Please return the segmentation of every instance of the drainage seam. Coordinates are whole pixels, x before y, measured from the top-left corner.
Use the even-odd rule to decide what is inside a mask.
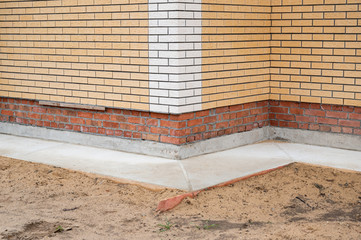
[[[188,175],[187,172],[184,167],[182,163],[181,164],[181,160],[177,160],[178,163],[182,171],[187,184],[188,190],[189,191],[193,191],[193,187],[191,183]]]

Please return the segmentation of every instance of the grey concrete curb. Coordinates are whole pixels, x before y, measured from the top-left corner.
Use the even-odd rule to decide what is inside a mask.
[[[102,136],[51,129],[40,127],[28,126],[10,123],[6,123],[0,122],[0,133],[28,137],[71,143],[121,151],[179,160],[205,154],[229,149],[258,142],[270,139],[274,139],[281,138],[292,142],[354,150],[361,151],[361,136],[323,132],[285,128],[273,127],[266,127],[255,129],[251,131],[218,137],[202,141],[179,146],[156,142],[140,140],[131,140],[112,137]]]
[[[240,133],[219,137],[185,145],[178,146],[170,144],[140,140],[131,140],[105,136],[100,136],[82,133],[50,129],[41,127],[28,126],[10,123],[6,123],[0,122],[0,133],[28,137],[57,141],[103,148],[141,154],[161,157],[171,159],[176,159],[178,160],[209,153],[228,149],[261,141],[268,139],[268,127],[256,129],[248,132]]]
[[[335,133],[314,131],[306,130],[285,128],[275,127],[269,127],[270,134],[271,139],[281,138],[290,141],[290,142],[307,144],[320,146],[324,146],[344,149],[361,151],[361,135],[355,135]]]

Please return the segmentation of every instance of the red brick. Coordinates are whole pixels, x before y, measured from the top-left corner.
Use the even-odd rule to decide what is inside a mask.
[[[354,111],[354,107],[352,106],[343,106],[343,111],[349,112],[353,112]]]
[[[340,133],[341,131],[341,127],[337,126],[331,126],[331,132]]]
[[[125,117],[121,115],[111,115],[110,118],[111,121],[121,122],[125,122],[127,121],[126,117]]]
[[[276,119],[289,121],[293,121],[295,120],[295,116],[294,115],[284,114],[276,114]]]
[[[181,130],[170,129],[170,136],[181,137],[181,136],[185,136],[189,134],[190,134],[190,130],[188,129],[179,129]]]
[[[269,103],[270,106],[279,106],[280,105],[280,101],[270,100]]]
[[[114,131],[110,129],[106,129],[105,132],[106,135],[114,135]]]
[[[255,121],[255,116],[249,116],[251,117],[247,117],[243,119],[243,123],[245,124],[252,123]]]
[[[215,111],[216,114],[227,112],[229,112],[229,107],[227,106],[228,107],[224,107],[216,108]]]
[[[89,132],[94,133],[96,133],[97,132],[97,128],[93,127],[89,127]]]
[[[77,115],[76,111],[70,110],[63,110],[63,115],[67,116],[71,116],[75,117]]]
[[[316,118],[315,117],[305,116],[296,116],[296,121],[299,122],[306,122],[311,123],[315,122]]]
[[[333,111],[342,111],[342,106],[338,105],[333,105],[332,108]]]
[[[127,138],[131,138],[132,136],[132,132],[130,131],[124,131],[124,132],[123,136]]]
[[[70,118],[70,122],[76,124],[85,124],[85,120],[81,118]]]
[[[170,115],[169,119],[171,120],[180,121],[192,119],[194,118],[195,113],[191,112],[192,113],[187,113],[176,115]]]
[[[150,117],[150,112],[140,112],[140,116],[145,117]]]
[[[120,123],[119,124],[119,128],[121,129],[135,131],[137,128],[137,126],[132,124]]]
[[[210,110],[205,110],[203,111],[199,111],[195,113],[195,116],[196,118],[201,117],[208,116],[210,114]]]
[[[85,122],[86,125],[95,126],[101,126],[102,124],[102,122],[100,121],[87,119],[85,120],[86,124]]]
[[[283,121],[279,121],[279,126],[282,127],[293,127],[297,128],[297,123],[293,122]]]
[[[361,129],[354,129],[354,132],[352,133],[359,135],[361,135]]]
[[[264,120],[268,120],[269,118],[268,114],[263,114],[261,115],[257,115],[256,117],[256,121]]]
[[[229,120],[231,118],[231,114],[229,113],[225,113],[221,115],[220,116],[220,120]]]
[[[360,121],[344,120],[340,119],[339,121],[339,125],[343,126],[352,127],[360,127]]]
[[[204,125],[200,125],[202,126],[197,126],[193,127],[191,131],[193,134],[196,133],[205,132],[206,130],[206,126]]]
[[[319,117],[315,120],[319,123],[323,124],[336,125],[337,125],[338,120],[337,119],[327,118],[321,118]]]
[[[169,130],[168,128],[152,127],[151,126],[150,131],[151,133],[158,134],[167,135],[169,134]]]
[[[270,107],[270,112],[275,113],[288,113],[289,109],[290,108],[280,107]]]
[[[110,120],[110,115],[103,113],[94,113],[94,117],[95,119],[104,120]]]
[[[128,119],[127,119],[129,123],[140,124],[142,124],[146,121],[142,118],[138,117],[128,117]]]
[[[251,109],[250,112],[251,115],[255,115],[259,114],[264,113],[262,108],[257,108],[259,109],[255,108],[257,109]]]
[[[310,103],[300,103],[300,108],[309,109],[310,107]]]
[[[349,116],[350,119],[361,120],[361,114],[354,113],[350,113]]]
[[[342,127],[342,132],[348,134],[352,134],[353,130],[353,128],[346,127]]]
[[[141,138],[145,140],[156,141],[158,142],[159,140],[159,135],[151,134],[149,134],[143,133]]]
[[[298,108],[290,108],[289,111],[291,114],[302,115],[304,114],[304,109]]]
[[[50,114],[62,115],[62,110],[60,109],[53,108],[49,108],[47,112]]]
[[[133,138],[136,139],[140,139],[142,134],[137,132],[133,132]]]
[[[78,117],[87,118],[92,118],[93,117],[93,113],[89,112],[83,112],[79,111],[77,114]]]
[[[230,112],[243,110],[243,105],[232,105],[234,106],[230,106]]]
[[[349,113],[343,112],[339,112],[331,111],[333,112],[329,111],[326,113],[327,118],[328,117],[337,118],[347,118],[347,114]]]
[[[252,109],[256,107],[256,103],[254,102],[250,103],[245,103],[243,107],[245,108],[243,109]]]
[[[306,115],[314,116],[325,117],[326,113],[325,115],[325,111],[320,110],[306,109],[304,112],[305,116]]]
[[[239,118],[243,118],[250,115],[250,111],[249,110],[245,110],[243,111],[237,112],[237,113],[236,117]]]
[[[159,119],[147,119],[146,124],[150,126],[159,126]]]
[[[132,115],[132,111],[130,110],[123,109],[122,112],[123,115]]]
[[[104,121],[103,123],[103,127],[106,128],[119,128],[119,123],[113,122]]]
[[[328,104],[322,104],[321,107],[321,109],[326,110],[332,110],[332,105]]]
[[[355,107],[354,112],[357,113],[361,113],[361,107]]]
[[[187,122],[187,126],[190,127],[202,124],[203,123],[203,119],[202,118],[190,120]]]
[[[331,127],[326,125],[321,125],[320,127],[320,131],[326,132],[330,132],[331,131]]]
[[[132,116],[141,116],[141,112],[140,111],[132,110],[130,111]]]
[[[269,102],[267,101],[259,101],[261,102],[257,102],[256,105],[258,107],[265,107],[269,105]]]
[[[317,124],[310,124],[309,127],[310,130],[319,130],[319,125]]]
[[[136,127],[136,130],[139,132],[149,132],[149,128],[150,129],[148,126],[140,125]]]
[[[187,141],[186,140],[185,138],[178,138],[165,136],[161,136],[160,138],[160,142],[167,143],[169,143],[179,145],[183,144]]]
[[[12,116],[14,115],[14,112],[13,111],[5,110],[1,110],[1,114],[3,115]]]
[[[216,124],[216,129],[228,128],[229,126],[228,122],[221,122]]]
[[[321,104],[317,103],[310,103],[310,109],[321,109]]]
[[[150,113],[150,116],[153,118],[164,119],[168,119],[169,117],[169,115],[168,114],[156,113]]]
[[[308,129],[309,127],[310,126],[306,123],[297,123],[299,124],[299,128],[302,129]]]
[[[246,125],[246,131],[250,131],[250,130],[254,129],[254,128],[253,124],[250,124]]]
[[[114,133],[115,136],[122,136],[123,135],[123,131],[121,130],[115,130]]]
[[[217,136],[221,136],[225,135],[225,130],[218,130],[217,132]]]
[[[295,108],[299,108],[299,104],[294,102],[286,101],[281,101],[279,105],[282,107],[287,107],[287,108],[291,107]]]
[[[278,127],[279,126],[279,122],[276,120],[270,120],[270,125],[273,126]]]
[[[171,121],[161,120],[160,122],[160,126],[164,127],[175,128],[182,128],[186,127],[186,122]]]
[[[28,117],[34,119],[41,119],[41,115],[39,114],[33,113],[29,113]]]
[[[42,113],[46,113],[46,108],[42,107],[33,107],[32,110],[33,112]]]
[[[217,121],[217,116],[208,116],[210,117],[206,117],[205,116],[204,121],[205,124],[209,123],[213,123]]]

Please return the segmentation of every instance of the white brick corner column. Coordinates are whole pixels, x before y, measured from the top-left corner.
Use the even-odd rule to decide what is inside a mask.
[[[202,78],[201,74],[202,52],[202,11],[201,0],[149,0],[149,75],[150,111],[155,112],[177,114],[201,110]]]

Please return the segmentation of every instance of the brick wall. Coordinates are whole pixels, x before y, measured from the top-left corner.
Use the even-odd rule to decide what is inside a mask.
[[[277,100],[296,101],[316,103],[361,106],[361,2],[356,0],[274,0],[272,10],[271,74],[271,92],[270,99]]]
[[[131,110],[108,108],[104,111],[89,111],[87,110],[41,106],[37,101],[9,98],[0,98],[0,121],[62,130],[117,137],[128,139],[138,139],[154,141],[179,145],[234,133],[247,131],[269,125],[268,114],[268,101],[264,101],[256,103],[250,103],[207,110],[177,115]]]
[[[149,106],[148,71],[148,0],[65,0],[55,1],[51,0],[37,1],[20,0],[18,1],[0,1],[0,8],[1,47],[0,56],[0,96],[51,101],[148,110]]]
[[[285,101],[271,101],[270,102],[270,114],[269,114],[271,126],[291,128],[327,132],[350,134],[361,135],[361,107],[347,106],[313,103],[305,103]]]
[[[202,0],[202,7],[202,105],[203,109],[232,105],[269,99],[269,93],[270,39],[271,21],[270,16],[271,10],[270,1],[258,1],[250,0],[240,1],[218,0]]]

